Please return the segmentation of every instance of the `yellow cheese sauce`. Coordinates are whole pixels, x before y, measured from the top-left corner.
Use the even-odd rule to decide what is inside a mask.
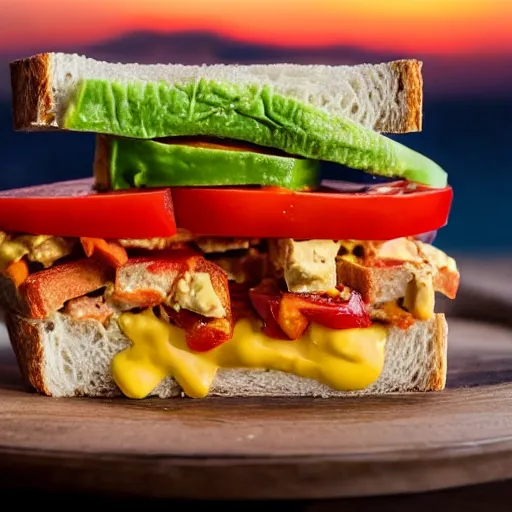
[[[423,276],[415,276],[409,283],[406,289],[406,293],[404,299],[404,305],[407,309],[416,319],[423,320],[428,320],[434,315],[435,299],[435,292],[433,284],[432,274],[430,273]]]
[[[132,341],[132,346],[117,354],[112,361],[113,380],[128,398],[143,398],[149,395],[165,377],[172,376],[189,397],[198,398],[207,397],[219,368],[245,368],[278,370],[306,378],[314,379],[336,390],[356,390],[365,388],[377,380],[383,369],[387,329],[382,326],[356,329],[334,330],[312,324],[300,339],[293,341],[283,341],[270,338],[261,333],[259,321],[244,319],[237,322],[232,339],[212,350],[201,353],[191,351],[187,345],[184,331],[158,318],[149,309],[141,313],[123,313],[118,320],[121,331]]]

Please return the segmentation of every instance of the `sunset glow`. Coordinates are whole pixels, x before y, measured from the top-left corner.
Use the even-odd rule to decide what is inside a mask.
[[[192,30],[205,30],[246,42],[276,44],[286,46],[303,46],[350,45],[372,49],[441,54],[462,53],[512,54],[512,0],[253,0],[245,2],[241,0],[89,0],[84,2],[65,0],[18,0],[3,2],[0,26],[0,47],[5,51],[16,51],[38,47],[89,43],[112,38],[131,31],[146,30],[165,32]]]

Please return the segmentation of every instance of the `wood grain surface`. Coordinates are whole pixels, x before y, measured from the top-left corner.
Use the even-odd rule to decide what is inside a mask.
[[[441,303],[449,315],[449,369],[447,390],[440,393],[394,395],[337,400],[287,399],[126,400],[122,399],[53,399],[26,392],[9,350],[0,355],[0,473],[4,485],[133,496],[215,499],[310,499],[420,492],[512,478],[512,293],[505,287],[493,296],[492,289],[481,288],[477,277],[463,284],[457,306]],[[475,264],[472,276],[478,276],[484,264]],[[503,262],[492,262],[495,270],[492,280]]]

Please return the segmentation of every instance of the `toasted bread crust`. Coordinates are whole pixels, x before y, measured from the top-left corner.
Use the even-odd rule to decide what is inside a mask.
[[[92,259],[85,259],[74,262],[65,263],[37,273],[30,275],[20,288],[20,293],[28,305],[30,316],[39,319],[46,318],[63,306],[66,301],[94,291],[106,285],[111,278],[109,269]]]
[[[50,79],[50,66],[51,54],[43,53],[35,56],[10,63],[11,81],[14,124],[14,130],[25,130],[36,129],[39,125],[50,126],[55,122],[55,116],[52,110],[52,99]]]
[[[408,284],[415,278],[416,273],[413,267],[407,262],[399,263],[389,266],[368,266],[343,259],[337,257],[337,281],[359,292],[365,301],[371,304],[393,301],[405,296]],[[435,291],[441,293],[451,299],[455,299],[459,285],[459,274],[446,269],[437,269],[433,276],[433,286]]]
[[[93,168],[93,172],[95,180],[94,184],[94,188],[99,191],[107,191],[111,189],[110,170],[110,145],[109,138],[104,135],[97,135],[96,138],[95,150]]]
[[[435,327],[436,333],[432,340],[435,357],[433,364],[433,370],[430,375],[430,378],[428,382],[428,390],[433,391],[439,391],[444,389],[446,385],[447,367],[447,354],[448,332],[448,325],[444,314],[435,314]]]
[[[372,304],[391,301],[404,296],[408,283],[413,279],[413,275],[410,269],[403,265],[376,268],[364,266],[339,258],[337,260],[337,277],[338,283],[342,283],[347,286],[359,292],[365,302]]]
[[[392,67],[399,73],[399,77],[400,83],[404,90],[406,95],[406,101],[409,113],[400,129],[403,133],[418,131],[422,131],[422,115],[423,93],[422,62],[415,60],[400,60],[392,63]]]
[[[8,312],[5,317],[6,325],[11,343],[22,375],[28,386],[45,395],[51,396],[51,392],[45,385],[43,372],[44,362],[44,356],[40,329],[41,327],[31,322],[27,319],[11,312]]]
[[[63,306],[65,302],[71,299],[85,295],[104,286],[113,279],[110,269],[91,259],[85,259],[59,265],[30,275],[24,283],[17,290],[11,280],[4,276],[0,275],[0,306],[7,311],[13,311],[27,318],[43,319],[48,317]]]

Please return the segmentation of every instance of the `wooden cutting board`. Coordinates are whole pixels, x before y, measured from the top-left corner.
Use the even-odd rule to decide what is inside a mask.
[[[449,376],[445,392],[333,400],[295,399],[211,399],[201,400],[51,399],[25,391],[10,350],[0,354],[0,434],[0,480],[6,486],[140,496],[215,499],[283,498],[306,499],[416,492],[512,478],[512,327],[512,294],[497,276],[496,293],[479,285],[478,275],[483,275],[483,264],[476,265],[461,291],[457,307],[450,305]]]

